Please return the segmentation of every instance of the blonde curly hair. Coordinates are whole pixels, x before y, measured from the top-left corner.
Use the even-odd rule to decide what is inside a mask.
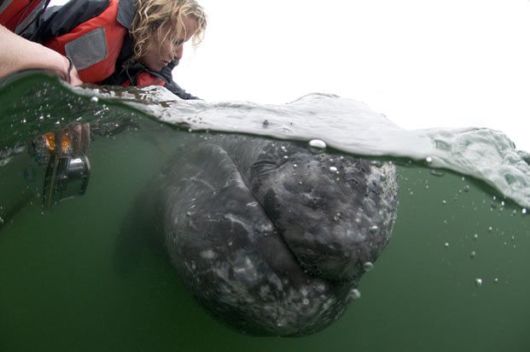
[[[134,41],[134,54],[135,58],[140,58],[145,54],[154,35],[158,35],[162,42],[169,40],[173,43],[176,43],[178,38],[186,37],[188,33],[181,33],[182,29],[186,30],[184,24],[184,19],[188,17],[194,19],[197,23],[197,29],[192,38],[192,43],[195,47],[202,41],[207,22],[205,13],[202,7],[198,4],[196,0],[137,0],[137,11],[132,24],[131,35]],[[176,46],[180,44],[174,44]]]

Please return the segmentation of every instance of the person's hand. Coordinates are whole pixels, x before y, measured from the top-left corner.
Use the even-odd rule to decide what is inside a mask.
[[[78,86],[84,83],[80,78],[77,69],[72,64],[72,68],[69,73],[69,83],[74,86]]]
[[[84,83],[83,82],[80,78],[77,70],[70,59],[67,57],[63,57],[65,62],[63,66],[63,69],[61,73],[61,76],[65,81],[74,86],[78,86]]]

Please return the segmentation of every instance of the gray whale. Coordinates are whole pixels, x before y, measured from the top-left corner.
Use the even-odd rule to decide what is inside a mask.
[[[255,335],[297,336],[310,334],[321,330],[340,317],[356,294],[359,279],[377,258],[389,241],[398,208],[396,167],[390,163],[376,162],[312,150],[304,144],[232,135],[213,135],[206,141],[187,146],[185,150],[174,157],[167,168],[157,176],[151,189],[159,190],[151,194],[156,201],[152,209],[157,212],[166,249],[177,272],[201,304],[214,316],[238,330]]]

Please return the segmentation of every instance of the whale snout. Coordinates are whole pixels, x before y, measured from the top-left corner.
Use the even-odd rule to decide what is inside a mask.
[[[374,262],[388,242],[395,218],[397,203],[397,187],[395,166],[384,163],[380,165],[356,158],[314,153],[293,143],[233,137],[219,138],[181,155],[166,174],[161,194],[166,246],[175,268],[199,301],[216,317],[239,329],[253,334],[287,336],[309,334],[320,330],[334,321],[343,313],[368,263]]]

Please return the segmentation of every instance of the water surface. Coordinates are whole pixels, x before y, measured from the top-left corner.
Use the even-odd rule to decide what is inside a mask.
[[[185,129],[168,126],[120,104],[86,96],[77,96],[45,78],[32,76],[0,92],[0,118],[4,165],[0,169],[0,215],[4,220],[0,233],[0,351],[191,351],[297,351],[406,351],[529,351],[530,338],[526,331],[530,308],[527,272],[530,262],[527,252],[530,247],[530,222],[522,206],[507,198],[489,183],[454,172],[430,168],[428,164],[381,153],[378,158],[398,163],[400,187],[398,217],[391,242],[372,270],[360,281],[361,298],[351,304],[343,318],[319,334],[301,338],[259,338],[243,335],[212,319],[194,300],[177,277],[157,239],[151,236],[128,236],[123,234],[134,204],[150,180],[174,153],[185,153],[187,144],[204,142],[210,135],[205,132],[190,133]],[[47,211],[41,207],[39,194],[43,171],[23,149],[24,142],[33,135],[67,124],[75,119],[129,126],[119,133],[106,137],[96,136],[90,150],[92,173],[88,192],[84,196],[62,202]],[[490,148],[502,150],[503,146],[492,144]],[[246,107],[240,105],[230,107],[238,111]]]

